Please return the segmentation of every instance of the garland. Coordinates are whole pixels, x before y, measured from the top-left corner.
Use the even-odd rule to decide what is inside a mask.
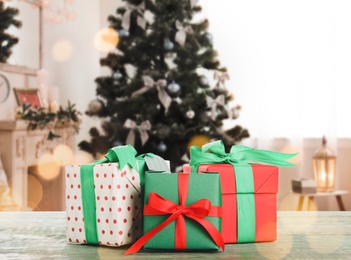
[[[55,130],[60,128],[67,127],[73,127],[76,133],[80,132],[79,131],[79,126],[81,122],[80,117],[81,113],[75,109],[75,104],[71,104],[68,100],[68,104],[65,109],[61,105],[59,109],[56,113],[51,112],[47,112],[43,107],[38,109],[33,107],[26,102],[23,106],[23,111],[19,113],[19,118],[28,122],[28,130],[41,129],[39,130],[49,129],[48,140],[52,140],[61,136],[55,133]]]

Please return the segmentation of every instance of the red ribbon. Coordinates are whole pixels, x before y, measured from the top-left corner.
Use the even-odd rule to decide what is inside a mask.
[[[202,199],[188,206],[185,205],[188,190],[189,174],[178,174],[178,183],[179,205],[171,201],[164,198],[157,193],[151,192],[149,196],[149,201],[147,205],[144,205],[144,215],[147,216],[171,214],[166,220],[145,234],[130,247],[124,254],[124,256],[138,252],[151,238],[176,219],[175,242],[175,250],[182,250],[186,249],[186,229],[184,216],[193,219],[203,226],[216,244],[218,246],[224,251],[224,242],[220,233],[212,223],[205,219],[206,216],[222,217],[221,207],[217,206],[212,206],[210,201],[207,199]]]

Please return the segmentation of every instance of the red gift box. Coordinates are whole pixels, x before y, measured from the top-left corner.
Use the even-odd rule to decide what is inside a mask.
[[[254,241],[246,241],[242,238],[239,242],[266,242],[276,240],[277,235],[276,228],[276,196],[278,189],[278,167],[264,164],[251,164],[253,175],[254,185],[254,202],[255,220],[253,224],[255,225],[255,236]],[[252,192],[251,194],[237,192],[234,167],[230,164],[204,164],[199,166],[198,172],[219,172],[220,174],[222,193],[222,208],[223,212],[222,225],[222,235],[225,243],[238,243],[238,234],[242,228],[238,222],[238,205],[237,200],[238,196],[252,196]],[[187,172],[191,172],[191,166],[185,164],[182,171]],[[245,212],[241,213],[245,215]]]

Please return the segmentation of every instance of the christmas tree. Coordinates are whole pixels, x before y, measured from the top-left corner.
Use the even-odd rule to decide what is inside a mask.
[[[90,129],[91,141],[83,141],[79,144],[80,148],[93,154],[95,157],[106,152],[111,147],[128,143],[133,145],[139,153],[151,152],[171,161],[172,170],[186,162],[190,145],[201,145],[213,139],[222,139],[226,146],[231,146],[249,135],[248,131],[239,126],[223,131],[223,119],[236,119],[240,109],[240,105],[231,105],[234,96],[226,88],[224,84],[228,76],[226,68],[220,65],[213,47],[212,36],[208,31],[209,21],[205,19],[194,23],[194,15],[202,10],[194,0],[126,0],[126,6],[117,8],[116,15],[108,17],[110,27],[118,32],[119,42],[116,50],[100,60],[100,64],[109,68],[112,75],[98,77],[96,81],[97,85],[97,99],[90,102],[87,112],[88,115],[103,118],[102,129],[94,128]],[[204,71],[212,74],[215,79],[212,85]]]
[[[4,2],[0,0],[0,62],[1,62],[5,63],[10,56],[12,52],[11,49],[14,45],[18,43],[18,38],[15,37],[5,32],[8,28],[12,25],[18,28],[20,28],[22,24],[22,23],[14,18],[19,14],[19,10],[16,8],[9,7],[5,7]]]

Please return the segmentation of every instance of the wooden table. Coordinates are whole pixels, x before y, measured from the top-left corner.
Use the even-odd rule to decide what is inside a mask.
[[[304,200],[304,196],[308,198],[308,210],[313,210],[312,206],[314,203],[314,198],[317,197],[324,197],[335,196],[337,202],[339,207],[340,211],[345,211],[345,207],[343,203],[341,195],[345,195],[349,193],[349,191],[343,190],[337,190],[335,191],[331,192],[327,192],[307,193],[295,193],[299,195],[299,199],[298,206],[297,210],[301,211],[302,209],[303,204]]]
[[[164,252],[154,253],[144,251],[130,256],[122,257],[127,247],[115,248],[80,245],[71,245],[66,242],[65,225],[65,212],[0,212],[0,259],[104,259],[162,259],[166,258],[183,259],[243,259],[280,259],[284,258],[295,259],[350,259],[351,253],[351,212],[278,212],[278,241],[268,243],[236,244],[226,245],[225,252],[207,253],[200,252],[186,253],[169,253]]]

